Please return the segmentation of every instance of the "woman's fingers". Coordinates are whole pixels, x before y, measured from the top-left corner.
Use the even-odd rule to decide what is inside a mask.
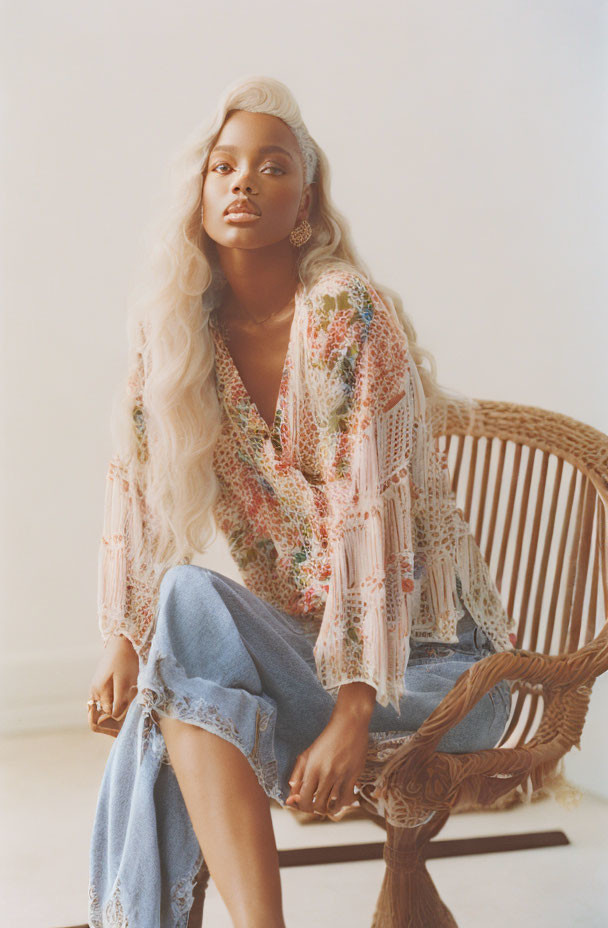
[[[288,782],[289,782],[291,789],[286,801],[287,804],[294,806],[299,799],[299,795],[306,766],[306,754],[300,754],[297,759]]]
[[[322,774],[307,766],[308,755],[305,753],[299,756],[289,780],[291,791],[285,803],[302,811],[315,812],[322,814],[329,812],[336,812],[344,803],[342,798],[345,792],[344,785],[328,773]]]
[[[303,782],[299,791],[298,808],[303,811],[315,812],[315,808],[313,800],[314,795],[318,787],[318,780],[312,777],[310,773],[308,773],[306,778]]]
[[[116,636],[107,642],[107,652],[103,654],[90,684],[89,709],[89,726],[94,731],[104,730],[113,734],[118,732],[137,691],[137,682],[139,670],[139,658],[131,643],[124,637]]]
[[[355,777],[345,783],[343,788],[341,801],[344,806],[349,806],[358,801],[358,795],[353,791],[359,777]]]
[[[96,718],[96,712],[98,715],[98,710],[96,709],[95,702],[94,702],[88,706],[88,722],[89,728],[93,731],[95,730]],[[95,695],[91,694],[90,699],[95,700]]]
[[[111,716],[112,712],[114,688],[112,674],[101,686],[98,685],[94,678],[90,688],[89,702],[92,699],[92,703],[88,704],[88,719],[89,727],[94,731],[99,722],[101,716]]]
[[[112,675],[110,675],[108,679],[100,689],[99,701],[100,700],[103,712],[111,715],[114,696],[114,684]]]
[[[337,781],[331,785],[328,781],[324,786],[322,783],[315,793],[314,802],[314,812],[321,814],[325,814],[328,812],[334,812],[338,811],[341,791],[341,784]]]
[[[109,715],[103,710],[100,696],[94,693],[90,697],[94,702],[88,706],[88,723],[91,730],[95,731],[100,722]]]
[[[114,696],[111,714],[116,720],[120,720],[126,713],[131,702],[135,696],[137,691],[137,683],[128,687],[124,687],[119,683],[115,683],[114,688]]]
[[[358,802],[358,797],[354,790],[358,777],[354,777],[349,780],[335,782],[332,789],[328,791],[327,789],[318,790],[315,796],[314,811],[320,814],[336,814],[342,809]]]

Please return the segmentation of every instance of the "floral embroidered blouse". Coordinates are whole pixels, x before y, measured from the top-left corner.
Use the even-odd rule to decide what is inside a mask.
[[[335,697],[341,684],[362,680],[375,688],[378,703],[400,709],[411,640],[457,641],[456,626],[464,604],[498,650],[512,648],[514,624],[506,613],[487,566],[451,489],[446,456],[437,449],[426,412],[426,401],[417,366],[409,350],[407,336],[395,312],[361,274],[331,267],[309,288],[298,292],[272,429],[265,422],[240,378],[215,309],[210,310],[209,326],[215,345],[215,380],[222,413],[222,429],[214,451],[214,467],[221,489],[215,508],[216,524],[224,533],[245,585],[265,600],[317,629],[314,653],[319,681]],[[134,508],[141,514],[145,502],[129,478],[128,467],[115,455],[108,470],[104,532],[100,546],[98,615],[104,641],[112,634],[125,633],[140,653],[146,654],[157,606],[157,588],[138,581],[137,560],[129,550],[129,533]],[[134,427],[142,429],[141,400],[134,405]]]

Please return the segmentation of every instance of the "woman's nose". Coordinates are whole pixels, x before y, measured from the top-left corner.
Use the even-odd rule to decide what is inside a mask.
[[[252,190],[251,184],[246,176],[236,179],[232,186],[232,191],[240,191],[250,193]]]

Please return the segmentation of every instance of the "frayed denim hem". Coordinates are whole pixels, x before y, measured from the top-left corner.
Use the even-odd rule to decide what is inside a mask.
[[[144,714],[144,740],[142,744],[142,751],[153,727],[160,729],[151,713],[172,717],[214,733],[237,747],[246,757],[255,773],[259,784],[268,796],[284,805],[278,779],[278,766],[273,750],[276,710],[264,711],[255,697],[242,691],[244,695],[256,701],[255,731],[253,748],[249,752],[245,740],[232,720],[224,716],[219,706],[212,701],[212,691],[218,687],[213,682],[199,678],[188,678],[172,655],[153,652],[146,666],[143,683],[139,684],[136,700]],[[171,763],[165,747],[161,762]],[[209,690],[209,699],[200,693]],[[167,681],[174,682],[171,687]]]

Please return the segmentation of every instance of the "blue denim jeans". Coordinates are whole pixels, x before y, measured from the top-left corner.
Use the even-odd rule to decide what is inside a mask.
[[[155,628],[147,661],[139,666],[138,690],[109,753],[100,788],[90,846],[89,921],[92,928],[128,923],[131,928],[186,928],[192,901],[192,884],[203,860],[159,727],[152,714],[172,716],[212,732],[237,746],[248,760],[265,792],[283,806],[290,791],[288,780],[298,755],[319,736],[330,720],[335,701],[317,679],[313,649],[319,625],[276,609],[238,582],[211,569],[182,564],[166,572],[161,585]],[[412,642],[399,713],[376,703],[369,726],[370,738],[384,732],[415,732],[470,665],[495,650],[467,612],[458,625],[458,644]],[[510,709],[510,685],[504,681],[484,696],[460,723],[443,737],[437,749],[455,753],[494,747],[504,731]]]

